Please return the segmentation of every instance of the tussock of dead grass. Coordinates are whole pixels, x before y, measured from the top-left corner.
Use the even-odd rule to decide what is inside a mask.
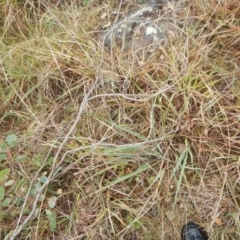
[[[29,222],[20,234],[18,239],[178,239],[181,226],[189,220],[193,220],[204,226],[212,239],[239,239],[239,139],[240,135],[239,82],[239,23],[238,18],[240,9],[236,1],[213,1],[197,0],[189,3],[188,11],[188,23],[182,26],[183,37],[164,49],[160,49],[147,59],[139,62],[119,52],[108,52],[100,48],[94,39],[92,30],[100,23],[105,24],[101,16],[108,9],[107,5],[96,4],[85,7],[73,5],[63,5],[56,7],[32,3],[31,7],[13,1],[12,4],[2,3],[2,9],[10,9],[4,16],[1,25],[2,40],[0,48],[1,55],[0,108],[2,114],[0,119],[2,139],[9,133],[15,133],[22,139],[18,149],[12,150],[12,155],[23,153],[28,155],[28,161],[21,163],[3,162],[1,168],[10,167],[14,183],[5,193],[13,200],[10,204],[1,209],[1,238],[8,237],[17,226],[17,221],[22,222],[33,208],[34,195],[26,198],[27,190],[33,185],[45,170],[48,174],[55,166],[51,160],[66,137],[76,117],[80,104],[84,110],[76,127],[62,150],[57,163],[57,168],[45,192],[45,201],[38,203],[39,211],[35,219]],[[55,233],[51,233],[45,211],[48,207],[47,200],[55,194],[58,198],[55,210],[58,223]],[[85,97],[90,90],[92,90],[87,102]],[[58,189],[62,189],[62,194],[56,195]],[[19,8],[22,15],[18,18]]]

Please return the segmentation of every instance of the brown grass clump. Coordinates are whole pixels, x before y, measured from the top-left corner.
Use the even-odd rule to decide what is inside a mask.
[[[165,47],[152,52],[148,58],[139,62],[118,50],[110,51],[100,48],[94,37],[98,26],[106,24],[110,21],[105,13],[111,13],[115,8],[114,4],[102,1],[87,4],[71,2],[53,1],[41,5],[40,1],[4,1],[0,2],[1,19],[0,34],[1,38],[0,51],[0,123],[1,143],[10,134],[18,135],[18,145],[8,149],[6,156],[1,162],[0,170],[11,169],[8,178],[0,180],[0,186],[4,186],[5,194],[0,203],[0,233],[1,239],[146,239],[179,239],[182,225],[191,220],[201,224],[207,231],[211,239],[240,239],[239,217],[240,191],[239,185],[240,115],[240,74],[240,25],[239,21],[240,7],[237,0],[210,1],[204,0],[187,1],[182,14],[181,38]],[[26,156],[23,161],[15,161],[16,156]]]

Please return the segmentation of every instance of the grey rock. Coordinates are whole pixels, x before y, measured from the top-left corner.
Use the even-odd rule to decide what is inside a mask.
[[[106,48],[111,48],[120,47],[124,51],[137,51],[144,48],[146,52],[147,51],[152,51],[155,49],[167,44],[170,38],[174,38],[177,34],[177,27],[174,23],[174,16],[164,13],[164,9],[170,1],[166,0],[149,0],[141,5],[136,9],[129,11],[126,16],[122,18],[107,30],[100,32],[100,40]]]

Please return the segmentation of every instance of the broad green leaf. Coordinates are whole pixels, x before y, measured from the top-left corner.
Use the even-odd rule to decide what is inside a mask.
[[[89,0],[82,0],[82,5],[84,6],[88,4],[89,2]]]
[[[4,183],[5,188],[7,186],[11,186],[14,182],[14,180],[10,180]]]
[[[17,156],[15,159],[15,161],[20,162],[24,161],[28,158],[27,157],[26,155],[19,155],[21,156]]]
[[[52,211],[47,209],[46,212],[46,214],[50,222],[50,229],[52,232],[55,231],[57,225],[56,214]]]
[[[40,210],[40,209],[41,208],[37,207],[34,213],[34,216],[37,217]]]
[[[50,198],[49,197],[48,204],[50,208],[54,208],[56,203],[57,198],[54,196]]]
[[[10,198],[5,198],[5,200],[3,202],[3,207],[5,207],[9,206],[10,202],[11,204],[12,199]]]
[[[0,171],[0,182],[4,181],[7,176],[10,172],[11,170],[9,168],[5,168],[7,169],[2,169],[4,170]]]
[[[44,194],[40,194],[42,195],[40,196],[38,201],[43,202],[45,199],[45,195]]]
[[[32,189],[31,187],[30,194],[31,196],[35,196],[40,190],[42,186],[40,182],[38,181]]]
[[[43,183],[45,183],[47,180],[48,179],[47,176],[43,175],[40,177],[40,181]]]
[[[4,152],[3,154],[0,154],[0,162],[5,159],[7,158],[7,156]]]
[[[6,141],[9,147],[15,147],[17,142],[17,136],[15,134],[11,134],[6,137]]]
[[[7,149],[7,145],[6,142],[0,142],[0,153],[5,153]]]
[[[4,198],[5,192],[5,191],[4,187],[0,186],[0,201]]]
[[[40,167],[42,164],[42,160],[43,158],[41,154],[38,153],[34,155],[32,160],[35,165],[36,163],[36,166]]]
[[[30,196],[35,196],[37,193],[37,189],[36,188],[32,188],[30,191]]]
[[[42,186],[41,182],[38,181],[35,185],[35,188],[37,192],[39,192]]]
[[[16,206],[18,207],[22,206],[22,204],[24,201],[24,199],[20,197],[18,199],[17,197]]]

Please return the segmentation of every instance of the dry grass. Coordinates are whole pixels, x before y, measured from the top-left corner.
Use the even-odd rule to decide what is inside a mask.
[[[101,3],[84,6],[79,4],[47,3],[40,1],[11,1],[1,1],[0,88],[0,130],[2,142],[8,134],[13,133],[19,137],[19,144],[9,152],[7,160],[1,162],[0,170],[10,167],[12,184],[6,188],[6,197],[10,200],[8,204],[0,204],[0,239],[8,239],[33,210],[34,214],[26,223],[16,239],[144,239],[180,239],[181,226],[191,219],[204,226],[212,239],[240,239],[239,217],[240,189],[239,185],[240,117],[240,22],[240,6],[237,0],[224,0],[218,1],[198,0],[190,1],[183,18],[182,37],[168,47],[158,50],[141,65],[119,52],[108,52],[98,46],[93,37],[96,29],[108,20],[100,18],[111,6]],[[37,213],[33,204],[37,195],[26,194],[39,180],[44,173],[50,178],[43,190],[44,199],[37,202]],[[49,209],[48,199],[57,196],[56,206],[52,210],[57,215],[57,225],[55,231],[51,232],[45,210]],[[28,159],[22,162],[14,162],[11,157],[26,154]]]

